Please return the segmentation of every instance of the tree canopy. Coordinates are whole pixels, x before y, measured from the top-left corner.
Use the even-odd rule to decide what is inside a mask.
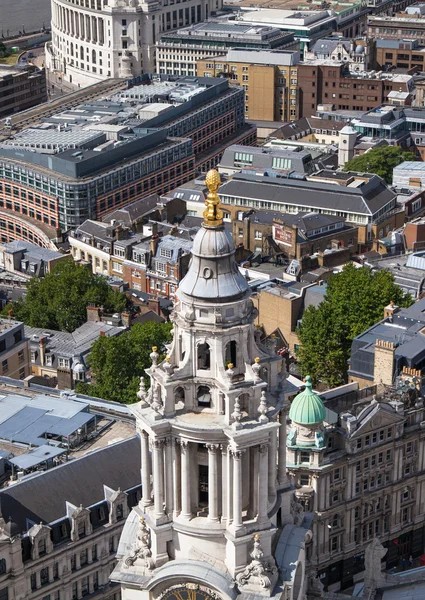
[[[388,184],[392,184],[393,170],[395,167],[404,161],[410,161],[415,159],[412,153],[403,151],[400,147],[388,146],[381,146],[373,149],[365,153],[354,158],[346,163],[343,168],[344,171],[355,171],[365,173],[371,173],[376,174],[385,180]]]
[[[3,308],[2,314],[7,315],[11,309],[14,317],[30,326],[72,332],[86,321],[86,308],[89,303],[103,306],[107,312],[122,311],[130,302],[124,294],[112,290],[104,277],[93,274],[88,267],[79,265],[71,258],[56,263],[51,272],[42,279],[34,277],[27,283],[27,292],[25,301],[21,299]]]
[[[88,362],[92,372],[93,383],[78,383],[76,388],[77,392],[113,401],[124,403],[133,403],[137,401],[137,392],[139,388],[140,377],[145,374],[145,369],[151,365],[150,355],[153,346],[157,346],[164,359],[165,345],[171,338],[172,323],[162,323],[148,322],[143,324],[135,323],[130,330],[117,337],[101,337],[96,341],[88,358]]]
[[[367,267],[356,268],[353,263],[348,263],[340,273],[335,275],[329,280],[324,298],[318,307],[309,306],[304,313],[298,333],[301,346],[296,356],[300,361],[303,376],[310,375],[316,385],[320,383],[330,387],[341,385],[347,381],[348,360],[350,356],[352,342],[355,337],[383,318],[384,309],[392,300],[397,306],[408,307],[413,303],[412,297],[395,284],[394,277],[389,271],[383,270],[373,271]]]

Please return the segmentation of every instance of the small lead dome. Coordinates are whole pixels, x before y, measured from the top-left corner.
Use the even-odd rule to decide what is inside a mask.
[[[289,417],[295,424],[310,426],[323,422],[326,416],[326,410],[321,397],[312,390],[311,378],[308,375],[306,378],[305,389],[295,397],[291,405],[289,413]]]
[[[209,191],[206,201],[207,208],[204,213],[204,221],[203,225],[195,237],[192,249],[192,256],[188,271],[180,284],[178,294],[181,292],[188,296],[213,302],[219,302],[237,300],[249,294],[249,285],[240,272],[234,257],[235,249],[231,234],[224,230],[222,213],[219,207],[219,197],[217,192],[220,182],[218,171],[210,170],[207,175],[205,181]]]

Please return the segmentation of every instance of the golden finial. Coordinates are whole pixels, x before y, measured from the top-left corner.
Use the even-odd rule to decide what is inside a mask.
[[[157,346],[152,346],[152,350],[153,352],[157,352],[157,348],[158,350]]]
[[[205,203],[207,207],[203,214],[204,220],[204,225],[211,227],[217,227],[223,224],[223,213],[219,208],[220,200],[217,191],[221,182],[219,174],[214,168],[208,171],[205,179],[205,183],[208,188],[209,192]]]
[[[255,357],[254,361],[256,362],[254,363],[259,363],[261,359],[259,358],[261,357]]]

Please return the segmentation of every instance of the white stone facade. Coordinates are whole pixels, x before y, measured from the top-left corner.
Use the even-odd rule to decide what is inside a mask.
[[[110,78],[130,78],[156,70],[155,44],[161,33],[203,21],[212,13],[221,8],[223,0],[52,0],[52,41],[46,45],[46,67],[60,75],[66,81],[82,87]]]
[[[162,597],[187,597],[194,588],[205,598],[222,599],[270,596],[300,600],[306,599],[305,548],[312,541],[309,525],[296,526],[289,506],[293,491],[288,485],[286,470],[286,400],[290,389],[281,358],[256,340],[254,322],[256,311],[250,298],[250,289],[234,262],[234,243],[221,225],[222,214],[211,203],[211,186],[204,226],[195,237],[188,274],[180,283],[172,319],[174,326],[172,344],[167,348],[168,356],[161,363],[155,347],[151,355],[153,365],[147,372],[151,380],[149,392],[145,391],[143,380],[138,394],[140,401],[133,409],[142,443],[142,500],[127,520],[117,553],[119,565],[110,578],[121,583],[123,600],[137,600]]]

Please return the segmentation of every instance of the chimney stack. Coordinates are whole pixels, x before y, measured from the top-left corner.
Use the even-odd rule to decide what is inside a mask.
[[[39,341],[40,365],[44,366],[45,365],[45,361],[46,349],[47,341],[46,337],[42,337]]]

